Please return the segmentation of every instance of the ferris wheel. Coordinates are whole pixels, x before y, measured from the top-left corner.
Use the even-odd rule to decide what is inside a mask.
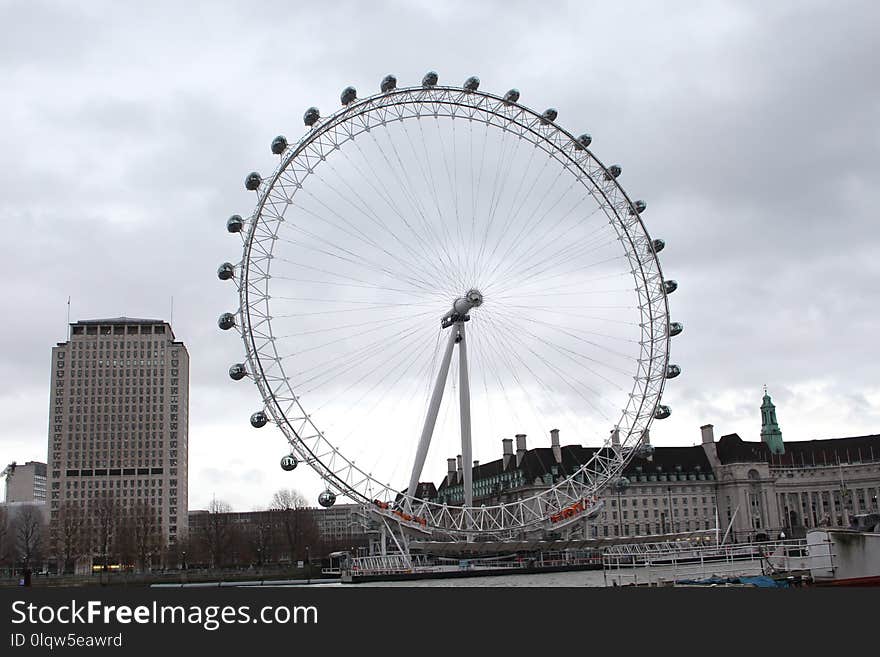
[[[479,78],[469,77],[462,86],[442,86],[432,71],[417,86],[399,87],[391,74],[382,80],[379,93],[360,99],[352,86],[341,93],[341,109],[325,117],[313,106],[304,113],[305,135],[294,143],[279,135],[270,144],[279,161],[271,175],[248,174],[244,187],[256,193],[256,207],[249,216],[232,215],[226,228],[243,239],[241,260],[221,264],[217,277],[237,284],[239,309],[219,316],[219,328],[240,332],[247,358],[228,369],[232,380],[253,379],[263,403],[249,419],[255,428],[275,424],[290,444],[280,466],[289,471],[305,462],[325,481],[319,504],[330,506],[342,495],[405,527],[434,537],[510,536],[563,525],[595,514],[602,487],[618,484],[629,459],[649,452],[648,426],[672,411],[660,403],[665,381],[681,373],[669,360],[670,337],[682,332],[682,324],[670,321],[667,298],[678,285],[663,278],[658,256],[665,242],[650,237],[643,222],[645,202],[631,200],[620,184],[621,166],[603,164],[591,150],[591,135],[569,133],[557,123],[557,110],[534,111],[521,103],[518,89],[499,96],[481,91]],[[541,481],[524,481],[521,469],[508,467],[508,459],[524,457],[526,434],[540,441],[554,429],[554,455]],[[559,431],[572,443],[597,446],[582,463],[561,457]],[[477,459],[503,464],[472,479]],[[517,498],[502,493],[512,489],[532,491]],[[518,454],[507,448],[516,434]],[[439,489],[422,481],[444,481]]]

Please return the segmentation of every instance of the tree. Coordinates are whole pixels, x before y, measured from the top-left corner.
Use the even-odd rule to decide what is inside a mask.
[[[26,570],[30,567],[32,562],[39,558],[44,536],[43,519],[40,511],[35,505],[25,505],[15,515],[13,523],[17,555]]]
[[[212,499],[208,509],[208,516],[202,529],[200,538],[209,560],[210,567],[214,568],[229,563],[232,559],[231,550],[234,539],[236,538],[231,516],[232,509],[228,503],[220,500]]]
[[[258,511],[253,514],[254,519],[250,524],[248,534],[248,540],[256,562],[258,566],[273,561],[275,554],[275,548],[277,529],[275,521],[276,512],[270,511]]]
[[[101,495],[96,498],[91,508],[92,524],[92,534],[95,540],[94,548],[101,555],[103,568],[106,569],[111,560],[116,560],[119,546],[118,533],[121,523],[121,508],[118,501],[110,493],[103,491]]]
[[[138,501],[132,509],[128,518],[129,527],[138,569],[148,571],[152,563],[153,556],[159,552],[161,545],[161,533],[156,510],[152,504],[146,501]]]
[[[311,511],[307,506],[305,497],[297,491],[289,489],[281,489],[273,495],[271,507],[278,515],[278,524],[287,545],[291,561],[302,560],[310,556],[310,550],[306,550],[307,545],[310,549],[318,545],[320,538],[318,528]]]
[[[77,502],[67,501],[61,505],[57,518],[52,524],[51,531],[54,547],[55,557],[61,561],[61,571],[66,573],[75,569],[76,560],[86,552],[85,515],[81,506]]]

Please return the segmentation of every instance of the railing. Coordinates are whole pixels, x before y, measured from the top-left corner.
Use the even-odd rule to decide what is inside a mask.
[[[429,569],[432,564],[422,555],[408,555],[397,553],[392,554],[358,557],[351,558],[341,565],[341,571],[345,573],[357,574],[361,573],[370,575],[408,573],[416,569],[422,570]]]
[[[822,559],[826,562],[833,558],[829,552],[810,555],[805,540],[705,546],[680,546],[669,543],[613,546],[603,554],[602,562],[606,585],[672,585],[687,580],[703,580],[711,577],[730,578],[763,575],[773,576],[809,574],[811,562]]]

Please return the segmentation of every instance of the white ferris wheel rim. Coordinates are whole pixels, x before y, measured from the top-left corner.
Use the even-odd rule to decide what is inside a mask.
[[[486,533],[500,536],[542,525],[549,516],[591,498],[622,473],[650,425],[662,395],[669,358],[669,317],[667,296],[660,263],[640,213],[610,170],[571,134],[543,115],[522,105],[482,91],[437,85],[399,88],[355,100],[328,117],[317,121],[298,142],[287,147],[272,175],[260,180],[257,207],[245,223],[243,252],[238,283],[240,303],[236,321],[245,345],[248,369],[260,391],[266,412],[287,438],[293,452],[312,467],[332,490],[362,504],[391,503],[405,499],[411,518],[427,530],[454,535]],[[579,469],[549,487],[515,503],[473,507],[432,503],[377,479],[343,455],[313,422],[286,374],[272,329],[269,282],[278,228],[283,218],[274,208],[292,198],[308,176],[343,143],[374,127],[397,121],[440,118],[465,118],[516,133],[568,169],[593,197],[612,224],[626,253],[636,285],[641,321],[640,355],[630,398],[617,423],[619,441],[613,445],[610,438]]]

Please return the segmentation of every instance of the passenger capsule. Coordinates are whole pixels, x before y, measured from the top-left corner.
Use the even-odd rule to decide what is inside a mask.
[[[677,289],[678,285],[675,280],[665,280],[664,283],[664,288],[667,295],[673,293]]]
[[[671,410],[669,406],[663,405],[658,405],[654,412],[654,418],[660,420],[668,418],[671,414]]]
[[[385,76],[382,80],[380,84],[380,90],[386,93],[390,91],[395,89],[397,85],[397,78],[393,75],[390,74]]]
[[[669,336],[676,336],[683,332],[683,324],[679,322],[672,322],[669,326]]]
[[[611,165],[606,171],[604,175],[605,180],[611,181],[610,180],[618,178],[622,172],[622,168],[618,165]]]
[[[218,269],[217,273],[219,280],[231,280],[234,276],[234,265],[228,262],[224,262]]]
[[[230,378],[237,381],[243,379],[247,375],[246,366],[242,363],[236,363],[229,368],[229,374]]]
[[[667,368],[665,378],[670,379],[677,377],[681,374],[681,367],[675,364],[670,364]]]
[[[245,186],[247,190],[254,191],[258,189],[262,181],[260,174],[256,172],[251,172],[246,178],[245,182]]]
[[[289,454],[281,458],[280,462],[281,468],[285,471],[291,471],[295,469],[298,465],[298,461],[293,454]]]
[[[268,418],[266,414],[262,411],[258,411],[251,415],[250,420],[251,425],[255,428],[261,428],[265,426],[268,422]]]
[[[220,329],[225,330],[229,330],[235,326],[235,318],[233,314],[228,312],[220,315],[218,321],[218,325]]]
[[[514,88],[508,91],[503,98],[504,102],[510,104],[518,102],[520,97],[520,93],[518,89]]]
[[[626,488],[631,484],[628,478],[622,476],[616,480],[615,480],[613,485],[615,489],[622,490]]]
[[[347,86],[342,92],[340,97],[342,105],[348,105],[356,100],[356,89],[351,86]]]
[[[642,200],[638,200],[633,203],[633,207],[630,208],[629,213],[631,215],[637,214],[641,214],[646,208],[646,203]]]
[[[243,225],[243,221],[241,216],[236,214],[230,217],[227,222],[227,231],[230,233],[237,233],[242,231]]]
[[[288,141],[283,135],[279,135],[272,140],[271,146],[271,150],[273,154],[278,155],[282,154],[286,150],[288,145]]]
[[[331,507],[335,504],[336,500],[336,496],[331,490],[327,489],[320,494],[318,500],[319,504],[323,507],[327,508]]]
[[[438,82],[438,74],[434,71],[429,71],[424,75],[422,82],[422,87],[428,87],[435,86]]]
[[[558,115],[558,111],[554,108],[548,108],[542,113],[541,117],[542,123],[550,123],[556,120]]]
[[[652,241],[652,247],[655,253],[661,252],[665,247],[665,241],[659,238]]]
[[[309,107],[305,112],[303,116],[303,120],[305,125],[309,127],[313,126],[320,118],[320,114],[318,108],[314,107]]]
[[[584,133],[577,138],[575,145],[576,150],[583,150],[589,147],[592,141],[591,137],[588,133]]]
[[[470,91],[477,91],[479,87],[480,83],[479,78],[475,76],[471,76],[465,81],[463,86],[465,90]]]

